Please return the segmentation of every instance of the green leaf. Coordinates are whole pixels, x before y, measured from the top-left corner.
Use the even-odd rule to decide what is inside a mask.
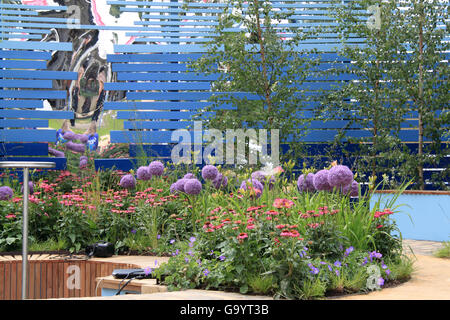
[[[245,284],[241,286],[240,289],[240,293],[242,294],[246,294],[248,291],[248,286],[249,285]]]

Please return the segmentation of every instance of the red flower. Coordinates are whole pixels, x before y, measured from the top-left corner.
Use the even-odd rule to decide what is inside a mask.
[[[273,206],[276,208],[291,208],[294,204],[295,203],[291,200],[287,199],[282,199],[278,198],[274,200]]]

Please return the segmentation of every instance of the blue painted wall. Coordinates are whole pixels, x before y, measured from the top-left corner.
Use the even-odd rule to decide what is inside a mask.
[[[450,241],[450,194],[401,194],[395,202],[396,206],[401,205],[391,217],[395,220],[399,228],[403,238],[419,240],[446,241]],[[384,208],[383,203],[393,198],[394,194],[374,194],[371,200],[371,208],[381,198],[381,208]]]

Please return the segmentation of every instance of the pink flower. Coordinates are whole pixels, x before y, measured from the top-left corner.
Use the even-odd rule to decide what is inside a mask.
[[[276,208],[291,208],[294,204],[294,202],[288,199],[282,199],[278,198],[274,200],[273,206]]]
[[[236,237],[241,240],[242,240],[246,238],[248,238],[248,234],[246,233],[241,233]]]

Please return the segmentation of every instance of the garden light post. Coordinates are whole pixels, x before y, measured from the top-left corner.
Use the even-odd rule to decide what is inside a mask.
[[[27,297],[27,281],[28,259],[28,208],[29,186],[29,168],[55,168],[55,162],[39,162],[17,161],[4,161],[0,163],[0,168],[23,168],[23,207],[22,230],[22,235],[23,239],[22,244],[22,300],[25,300]]]

